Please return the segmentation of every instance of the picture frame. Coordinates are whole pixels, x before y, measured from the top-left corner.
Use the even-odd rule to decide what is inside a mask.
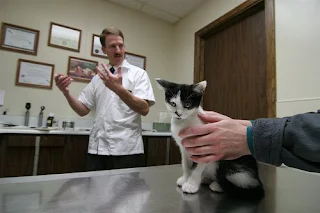
[[[98,61],[90,60],[76,57],[70,56],[69,57],[67,71],[67,75],[69,76],[76,81],[86,82],[90,82],[91,80],[95,75],[96,74],[95,67],[98,66]]]
[[[48,42],[48,46],[67,50],[76,52],[80,52],[80,47],[82,32],[82,30],[75,28],[56,23],[52,22],[50,22],[50,26]]]
[[[129,63],[142,69],[146,70],[146,56],[144,56],[136,54],[130,52],[126,52],[125,58]]]
[[[103,58],[108,59],[108,56],[102,52],[102,46],[100,42],[100,36],[97,34],[93,34],[92,37],[91,54],[91,56]]]
[[[55,65],[53,64],[46,63],[28,60],[22,59],[18,59],[18,63],[16,75],[16,80],[15,84],[18,86],[22,86],[39,88],[48,89],[52,89],[53,83],[53,78]]]
[[[0,49],[5,50],[21,53],[33,55],[37,55],[39,39],[40,31],[38,30],[25,27],[12,24],[8,23],[2,22],[1,30]]]

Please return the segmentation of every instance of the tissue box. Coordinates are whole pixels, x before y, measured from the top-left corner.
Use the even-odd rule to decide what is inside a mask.
[[[165,123],[153,122],[153,129],[157,130],[159,132],[166,132],[170,131],[171,123]]]

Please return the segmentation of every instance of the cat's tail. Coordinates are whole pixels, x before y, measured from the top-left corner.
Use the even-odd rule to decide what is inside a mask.
[[[253,177],[252,173],[248,171],[241,171],[243,172],[239,172],[227,175],[222,173],[217,172],[217,181],[222,189],[228,196],[241,199],[259,200],[263,198],[265,194],[264,188],[262,183],[258,177]]]

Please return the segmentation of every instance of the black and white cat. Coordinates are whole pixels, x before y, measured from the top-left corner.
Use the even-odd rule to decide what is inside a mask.
[[[196,193],[199,189],[201,183],[207,183],[212,191],[217,192],[225,192],[233,197],[259,199],[264,196],[264,191],[263,186],[259,178],[257,164],[256,160],[251,156],[246,156],[233,160],[226,160],[204,164],[197,164],[192,161],[189,155],[181,144],[181,139],[178,135],[181,130],[188,127],[199,125],[203,125],[205,123],[198,117],[198,113],[204,111],[200,105],[207,83],[205,80],[196,84],[179,84],[156,78],[159,88],[165,91],[165,99],[167,110],[172,113],[171,126],[172,135],[180,149],[181,154],[183,174],[177,181],[177,185],[181,186],[183,192],[190,193]]]

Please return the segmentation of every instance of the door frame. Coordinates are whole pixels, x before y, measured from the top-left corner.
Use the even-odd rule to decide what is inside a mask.
[[[275,36],[275,0],[248,0],[238,6],[224,15],[201,29],[195,33],[195,43],[194,66],[194,82],[196,83],[204,80],[204,64],[205,40],[213,34],[223,30],[227,27],[232,25],[237,22],[264,8],[265,12],[265,22],[266,44],[266,84],[267,106],[267,113],[268,117],[276,117],[276,69]]]

